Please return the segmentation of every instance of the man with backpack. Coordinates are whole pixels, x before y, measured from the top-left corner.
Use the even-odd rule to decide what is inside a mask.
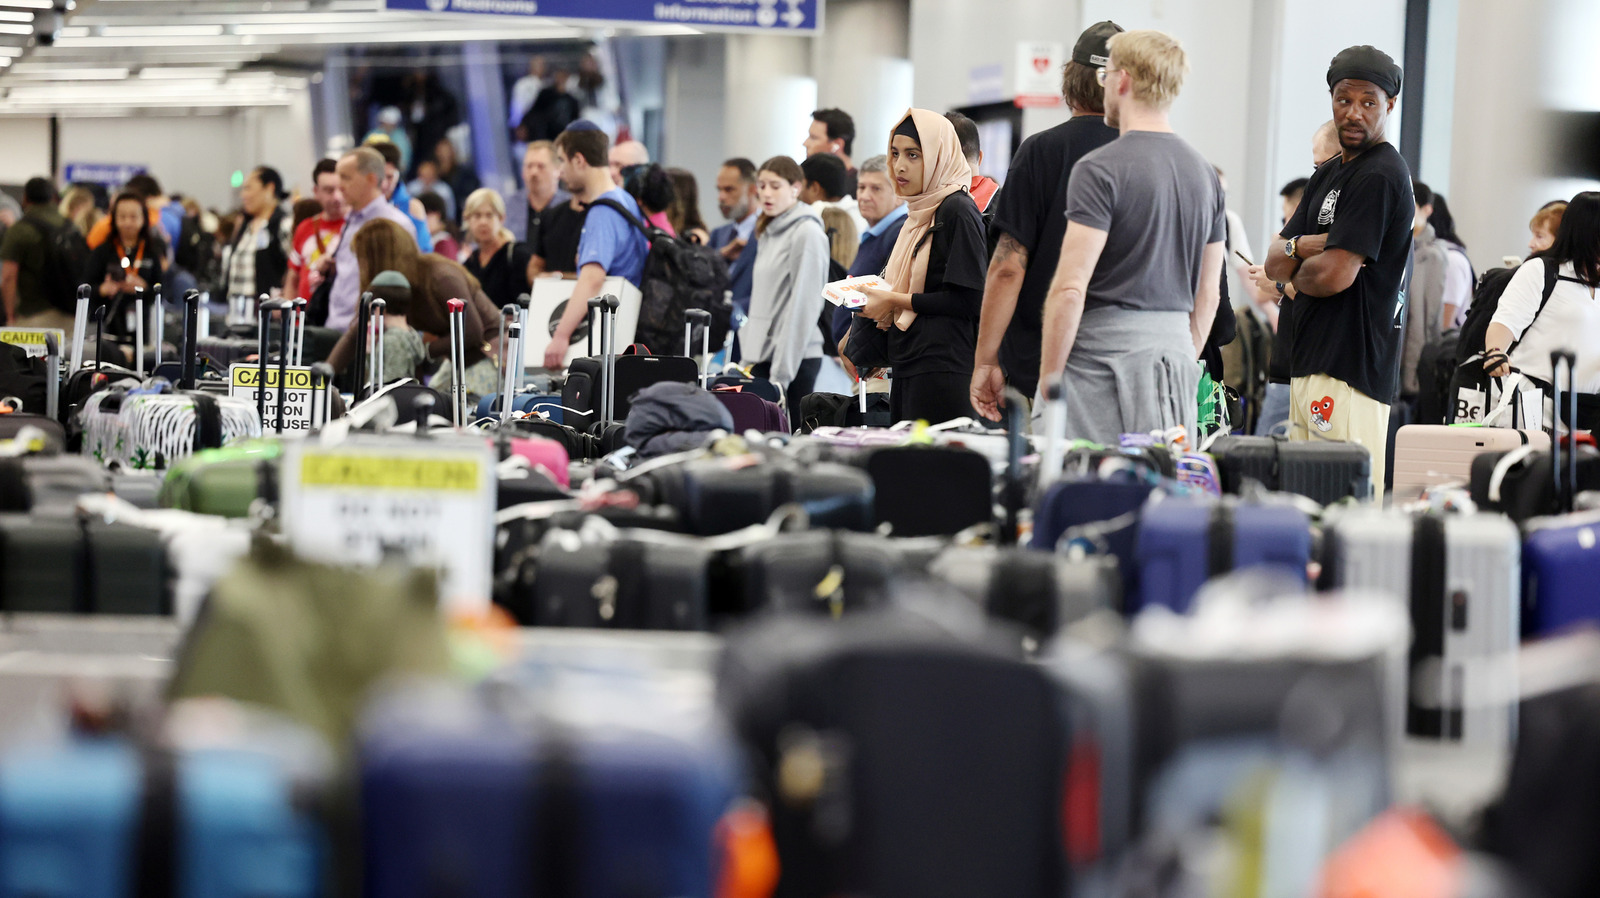
[[[24,188],[22,219],[8,229],[0,246],[0,295],[3,299],[7,323],[12,326],[58,328],[64,331],[69,340],[73,334],[76,289],[90,254],[83,236],[58,213],[56,191],[51,181],[40,176],[28,180]]]

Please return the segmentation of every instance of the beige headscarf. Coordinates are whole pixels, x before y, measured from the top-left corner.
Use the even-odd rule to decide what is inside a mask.
[[[929,247],[925,244],[917,251],[918,244],[933,225],[938,208],[953,192],[970,190],[972,174],[953,126],[944,116],[928,110],[913,108],[896,124],[896,129],[910,117],[917,131],[923,159],[923,184],[921,194],[905,197],[908,214],[885,269],[885,276],[894,292],[914,294],[924,292],[928,265]],[[895,324],[902,331],[907,330],[916,317],[916,312],[903,310],[897,313]]]

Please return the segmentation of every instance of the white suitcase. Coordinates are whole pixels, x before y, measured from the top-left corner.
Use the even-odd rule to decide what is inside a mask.
[[[1520,537],[1511,520],[1499,514],[1418,514],[1370,508],[1354,508],[1336,516],[1329,530],[1329,579],[1338,588],[1379,590],[1390,593],[1409,606],[1413,632],[1408,664],[1407,731],[1412,737],[1443,742],[1508,745],[1515,733],[1516,697],[1516,661],[1520,638]]]

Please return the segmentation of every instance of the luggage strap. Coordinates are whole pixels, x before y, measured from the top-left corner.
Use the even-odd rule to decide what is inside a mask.
[[[178,893],[179,809],[177,774],[177,760],[170,750],[148,749],[140,752],[143,783],[139,813],[133,887],[130,893],[135,898],[169,898]]]
[[[1235,516],[1233,507],[1224,502],[1219,502],[1213,509],[1209,526],[1208,553],[1208,577],[1222,576],[1232,571],[1235,566]]]
[[[1459,707],[1447,708],[1445,698],[1449,679],[1442,665],[1447,629],[1452,623],[1446,616],[1446,539],[1444,518],[1434,514],[1421,514],[1414,519],[1411,552],[1410,613],[1413,636],[1408,658],[1412,687],[1407,694],[1407,732],[1412,735],[1457,740],[1461,739],[1462,711]],[[1418,703],[1418,683],[1423,685],[1421,698],[1433,698],[1428,707]],[[1419,676],[1433,681],[1430,688]],[[1465,613],[1464,606],[1456,612]]]

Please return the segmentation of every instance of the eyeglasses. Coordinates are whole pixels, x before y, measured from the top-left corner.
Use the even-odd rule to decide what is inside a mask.
[[[1104,86],[1108,76],[1111,72],[1122,71],[1121,69],[1110,69],[1102,67],[1096,70],[1096,78],[1099,85]]]

